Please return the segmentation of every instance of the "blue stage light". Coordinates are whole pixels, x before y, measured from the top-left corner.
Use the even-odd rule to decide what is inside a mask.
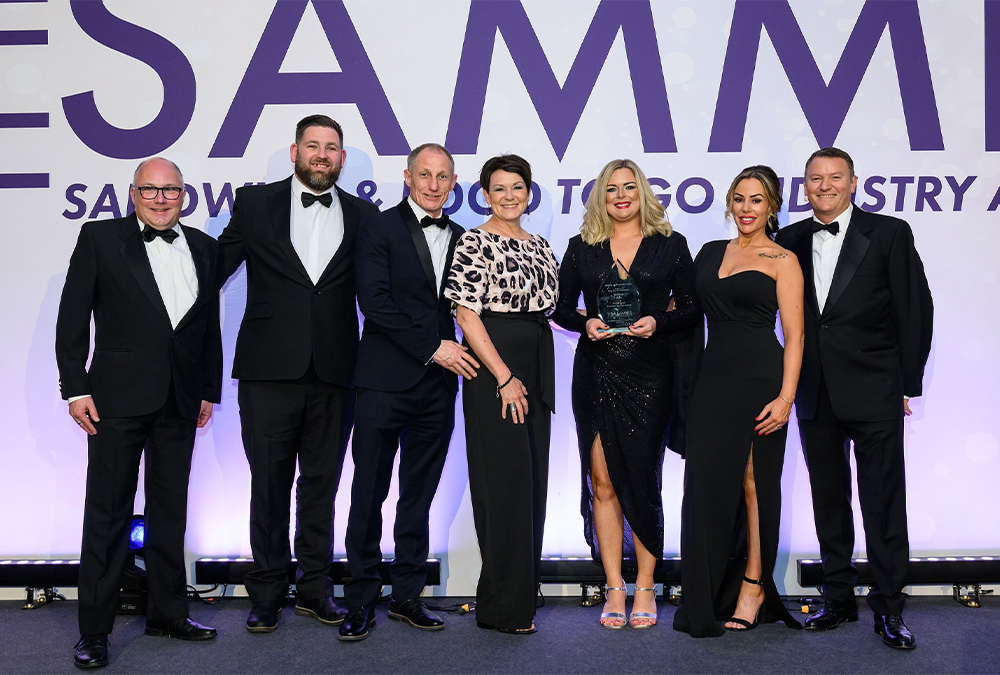
[[[130,550],[137,553],[141,553],[143,549],[144,535],[144,516],[140,515],[133,515],[129,538],[129,546]]]

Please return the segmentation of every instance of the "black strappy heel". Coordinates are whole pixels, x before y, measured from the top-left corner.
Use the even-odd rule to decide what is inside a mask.
[[[731,617],[724,622],[724,626],[728,631],[738,632],[742,632],[754,629],[761,624],[764,614],[764,603],[762,602],[758,609],[753,622],[751,623],[743,619],[735,617]],[[744,575],[743,580],[745,582],[763,587],[764,583],[760,580],[751,579]],[[743,627],[740,628],[732,628],[725,625],[727,623],[735,623]]]

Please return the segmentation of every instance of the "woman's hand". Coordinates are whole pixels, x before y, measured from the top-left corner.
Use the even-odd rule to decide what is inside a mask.
[[[603,340],[613,336],[613,333],[608,333],[609,327],[600,318],[591,318],[586,323],[586,332],[589,338],[593,341]]]
[[[755,419],[761,422],[755,428],[759,435],[768,435],[780,429],[786,425],[790,416],[792,405],[779,396],[764,407],[760,413]]]
[[[641,318],[630,326],[629,327],[629,333],[635,337],[644,338],[648,338],[654,334],[656,330],[656,324],[655,319],[651,316],[646,316]]]
[[[528,410],[527,392],[521,381],[514,376],[500,391],[502,402],[502,418],[506,419],[508,414],[510,414],[513,422],[516,424],[524,423]]]

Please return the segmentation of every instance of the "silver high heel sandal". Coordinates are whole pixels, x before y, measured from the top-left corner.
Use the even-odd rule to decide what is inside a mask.
[[[622,612],[602,612],[600,623],[602,627],[616,630],[623,629],[626,623],[626,615]],[[604,587],[605,597],[608,591],[621,591],[626,593],[626,601],[627,599],[627,589],[622,581],[622,587],[610,587],[605,584]],[[613,619],[619,623],[605,623],[605,619]]]
[[[635,629],[642,629],[649,628],[656,625],[657,621],[657,613],[633,611],[629,617],[629,625]],[[644,591],[653,593],[655,602],[656,588],[641,588],[637,587],[634,592],[636,593]],[[651,619],[648,622],[636,623],[640,619]]]

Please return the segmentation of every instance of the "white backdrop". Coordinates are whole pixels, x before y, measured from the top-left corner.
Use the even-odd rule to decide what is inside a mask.
[[[232,187],[286,177],[295,121],[316,111],[331,115],[344,126],[348,160],[339,185],[391,206],[400,199],[405,152],[422,141],[446,142],[455,154],[462,200],[453,218],[468,228],[483,222],[467,201],[483,160],[499,152],[515,151],[532,161],[540,204],[526,221],[561,253],[581,222],[583,188],[612,157],[633,157],[654,181],[675,227],[696,251],[706,241],[732,236],[722,203],[730,179],[745,165],[768,162],[785,180],[783,224],[809,214],[797,182],[805,157],[820,144],[835,144],[853,153],[860,178],[858,204],[909,220],[936,300],[935,338],[921,397],[906,427],[910,531],[913,554],[996,554],[1000,545],[998,470],[998,328],[996,238],[1000,153],[1000,9],[981,0],[899,2],[589,1],[269,1],[203,0],[185,2],[63,1],[0,4],[0,172],[2,331],[0,338],[0,477],[0,557],[70,557],[79,551],[86,459],[85,441],[59,397],[53,351],[55,316],[69,256],[83,221],[121,214],[136,158],[161,153],[180,164],[190,188],[187,223],[217,236],[228,221]],[[190,488],[187,556],[248,554],[249,473],[240,440],[235,381],[228,380],[214,418],[199,434]],[[545,554],[585,555],[579,504],[579,464],[569,393],[575,335],[556,333],[558,400],[553,432]],[[480,563],[467,489],[467,469],[460,417],[430,523],[432,554],[443,557],[444,593],[473,594]],[[795,593],[795,558],[817,555],[808,481],[793,423],[786,454],[778,577]],[[667,555],[678,550],[683,462],[667,452],[663,484]],[[227,284],[222,299],[227,376],[246,296],[242,271]],[[335,547],[342,552],[352,467],[349,457],[337,503]],[[395,491],[387,502],[384,550],[390,551]]]

